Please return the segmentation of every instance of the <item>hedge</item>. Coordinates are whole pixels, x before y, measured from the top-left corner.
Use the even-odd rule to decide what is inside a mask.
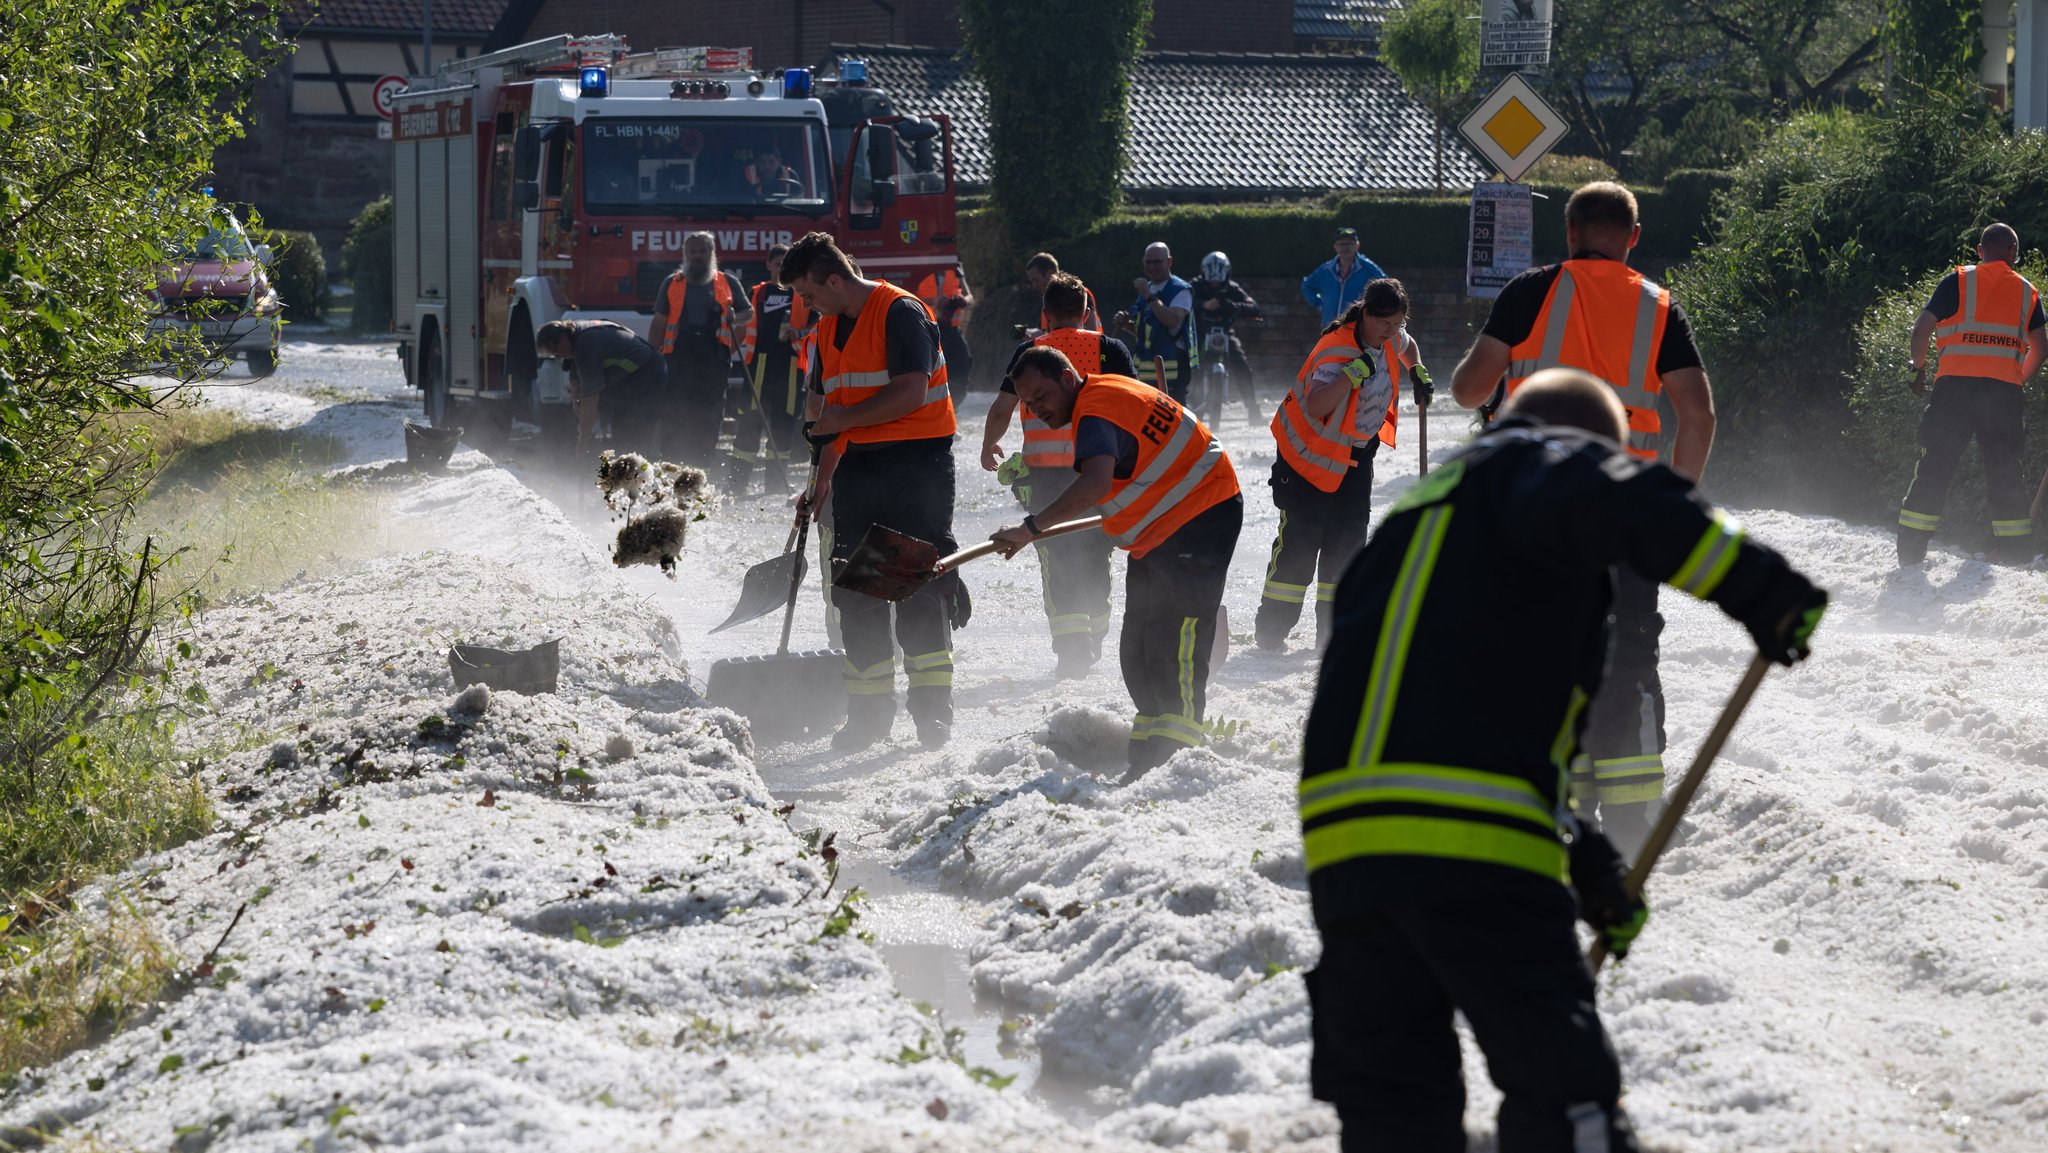
[[[1022,281],[1022,261],[1041,246],[1055,253],[1064,268],[1094,286],[1120,286],[1139,274],[1139,256],[1148,242],[1165,241],[1174,251],[1178,273],[1192,276],[1202,254],[1219,248],[1231,254],[1235,278],[1299,277],[1330,256],[1331,239],[1337,226],[1357,227],[1365,254],[1397,276],[1403,268],[1463,266],[1469,223],[1469,197],[1341,194],[1316,203],[1189,205],[1122,212],[1072,238],[1040,245],[1013,240],[1001,216],[990,209],[962,214],[960,251],[971,282],[989,288]],[[1637,259],[1662,265],[1684,259],[1704,238],[1714,196],[1731,182],[1725,172],[1683,171],[1674,173],[1664,188],[1636,189],[1645,228]],[[1536,186],[1535,247],[1539,262],[1564,257],[1563,206],[1570,187]]]
[[[343,270],[354,291],[351,328],[360,332],[388,332],[392,322],[394,274],[393,267],[393,204],[388,195],[368,203],[352,223],[342,249]]]
[[[1878,498],[1886,503],[1885,513],[1897,507],[1909,484],[1917,461],[1916,431],[1928,400],[1909,391],[1908,338],[1913,324],[1940,280],[1953,268],[1943,264],[1904,287],[1881,295],[1856,326],[1856,371],[1849,398],[1851,417],[1846,436],[1854,455],[1868,463]],[[1942,537],[1979,552],[1991,543],[1981,461],[1973,449],[1959,467],[1943,516]],[[2022,474],[2029,500],[2048,462],[2048,392],[2035,383],[2024,389],[2025,425],[2029,433]],[[2048,282],[2048,262],[2036,251],[2023,258],[2018,270],[2037,286]],[[1933,378],[1935,359],[1930,361],[1929,380]]]
[[[266,234],[264,242],[272,245],[273,255],[270,276],[291,320],[313,322],[323,319],[328,303],[327,261],[317,238],[311,231],[273,231]]]

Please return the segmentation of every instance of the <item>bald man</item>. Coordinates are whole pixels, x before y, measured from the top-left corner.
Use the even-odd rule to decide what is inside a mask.
[[[1172,273],[1172,255],[1166,243],[1154,242],[1143,251],[1143,274],[1132,282],[1136,298],[1130,310],[1117,313],[1113,320],[1114,330],[1132,332],[1131,348],[1138,362],[1139,374],[1145,383],[1157,385],[1152,366],[1155,358],[1164,359],[1165,391],[1177,402],[1185,402],[1188,385],[1198,360],[1189,320],[1193,307],[1192,285]]]
[[[1804,658],[1827,596],[1707,503],[1680,472],[1627,455],[1625,415],[1612,388],[1580,370],[1534,372],[1511,399],[1498,424],[1406,493],[1346,572],[1335,595],[1333,632],[1305,732],[1300,807],[1312,910],[1324,944],[1319,966],[1306,976],[1312,1011],[1311,1090],[1339,1113],[1344,1152],[1463,1153],[1464,1090],[1454,1010],[1470,1022],[1502,1097],[1499,1146],[1526,1151],[1637,1150],[1620,1098],[1619,1065],[1595,1011],[1593,982],[1572,927],[1576,912],[1622,957],[1647,919],[1646,905],[1625,893],[1619,851],[1568,811],[1562,785],[1607,655],[1606,626],[1617,564],[1715,603],[1747,628],[1765,655],[1788,666]]]

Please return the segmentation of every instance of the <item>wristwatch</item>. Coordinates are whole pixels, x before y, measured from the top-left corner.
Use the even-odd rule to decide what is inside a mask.
[[[1022,525],[1033,538],[1041,535],[1041,531],[1035,519],[1035,514],[1027,514],[1022,521]]]

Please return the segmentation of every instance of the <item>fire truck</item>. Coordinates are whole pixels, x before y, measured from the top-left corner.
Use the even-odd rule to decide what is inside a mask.
[[[829,231],[866,274],[914,289],[923,276],[955,267],[956,207],[949,121],[900,113],[886,93],[867,84],[862,61],[844,61],[836,77],[814,77],[807,68],[757,74],[748,49],[683,48],[630,55],[622,37],[557,37],[444,63],[432,78],[415,78],[394,100],[394,325],[409,381],[422,393],[425,415],[443,425],[458,402],[502,404],[502,415],[552,431],[565,425],[570,384],[560,362],[536,357],[533,334],[553,319],[610,319],[647,335],[658,285],[678,266],[686,234],[706,230],[716,237],[721,266],[750,286],[763,279],[768,248],[815,230]]]

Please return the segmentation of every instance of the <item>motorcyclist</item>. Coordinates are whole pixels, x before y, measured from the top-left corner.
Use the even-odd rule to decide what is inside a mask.
[[[1258,304],[1244,288],[1230,278],[1230,259],[1223,251],[1211,251],[1200,263],[1201,275],[1191,286],[1199,338],[1205,338],[1213,328],[1222,327],[1228,340],[1227,362],[1240,398],[1246,403],[1251,421],[1256,424],[1260,419],[1252,371],[1240,340],[1231,327],[1238,319],[1245,318],[1264,322]]]

